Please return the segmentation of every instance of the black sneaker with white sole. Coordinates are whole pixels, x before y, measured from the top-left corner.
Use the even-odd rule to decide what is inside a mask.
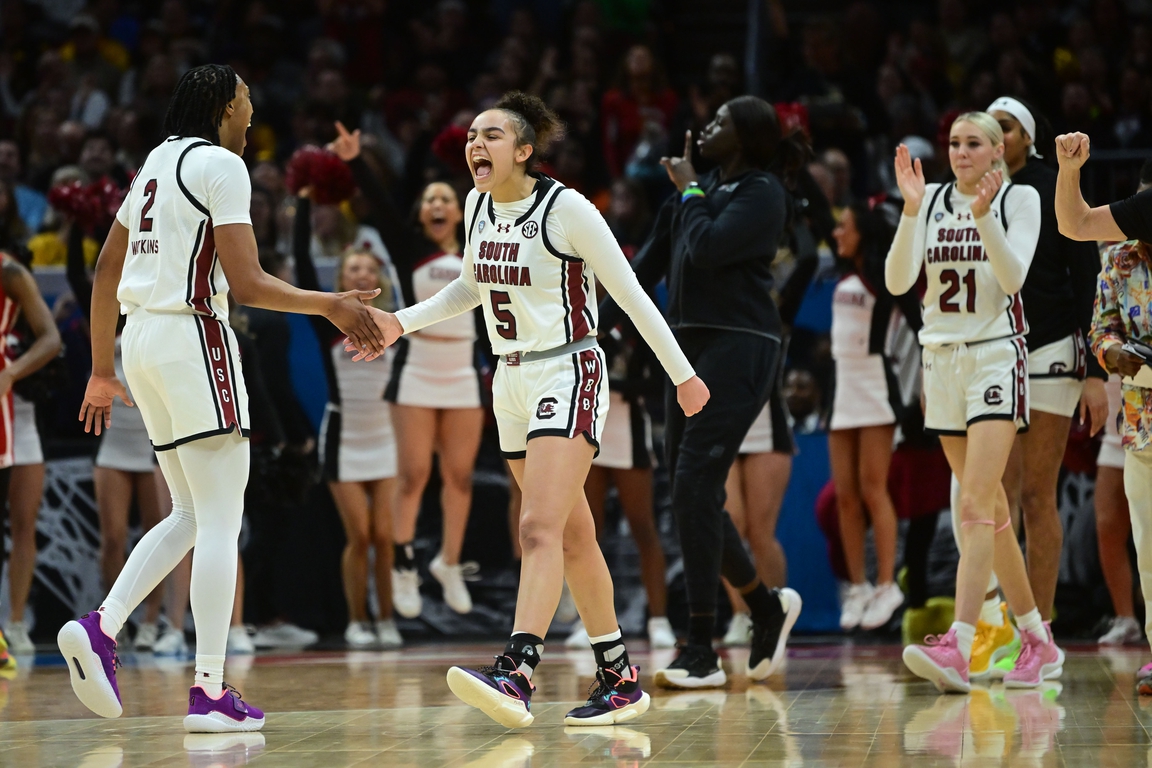
[[[786,645],[791,631],[801,611],[802,603],[799,593],[789,588],[771,590],[781,602],[781,612],[765,623],[754,623],[748,665],[748,676],[755,681],[765,680],[778,669],[786,657]]]
[[[691,689],[723,686],[728,680],[717,653],[710,646],[690,644],[685,644],[678,648],[677,656],[669,666],[655,672],[655,682],[662,687]]]

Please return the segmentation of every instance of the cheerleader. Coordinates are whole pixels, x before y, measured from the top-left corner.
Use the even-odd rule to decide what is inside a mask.
[[[1054,644],[1050,628],[1037,611],[1018,542],[1012,529],[1006,495],[1000,481],[1017,432],[1028,424],[1027,352],[1023,337],[1027,329],[1019,294],[1034,254],[1040,229],[1040,200],[1034,188],[1006,183],[1003,134],[998,122],[985,112],[959,115],[950,128],[949,157],[956,182],[926,185],[920,161],[913,162],[906,146],[898,147],[894,168],[905,207],[885,267],[885,285],[896,296],[910,291],[923,270],[927,272],[923,327],[919,334],[923,348],[925,429],[939,435],[950,466],[961,485],[960,517],[962,542],[956,589],[955,622],[947,633],[905,648],[903,657],[910,670],[934,683],[939,690],[970,691],[969,666],[982,601],[993,567],[1021,631],[1022,648],[1014,668],[1004,677],[1006,687],[1034,687],[1061,673],[1064,655]]]
[[[340,346],[345,336],[324,317],[310,318],[321,346],[329,396],[320,430],[318,449],[323,473],[344,526],[346,544],[342,557],[342,576],[349,617],[344,639],[354,649],[374,646],[397,648],[403,643],[392,616],[392,515],[397,469],[396,446],[389,405],[383,398],[393,355],[384,355],[365,365],[353,365]],[[397,285],[385,252],[350,247],[341,257],[337,271],[335,291],[381,289],[377,304],[394,310],[400,303]],[[321,290],[311,251],[311,189],[307,186],[299,191],[293,238],[297,285],[306,290]],[[369,618],[367,597],[369,547],[375,550],[375,577],[379,614],[374,623]]]
[[[605,220],[585,198],[550,178],[529,171],[529,163],[561,130],[559,119],[537,98],[513,91],[475,118],[467,134],[466,159],[477,189],[469,193],[465,207],[466,242],[462,275],[433,297],[396,314],[378,313],[377,321],[388,342],[483,305],[488,336],[500,361],[493,384],[493,402],[503,453],[523,494],[519,532],[523,556],[513,635],[494,665],[474,670],[453,666],[447,680],[455,695],[509,728],[531,724],[532,677],[567,578],[594,652],[598,676],[586,704],[567,713],[568,725],[609,725],[638,717],[650,706],[624,645],[614,611],[612,579],[596,540],[595,525],[582,487],[600,443],[609,400],[605,387],[606,362],[598,344],[594,280],[598,277],[616,296],[677,386],[680,406],[688,416],[697,413],[708,400],[708,389],[693,371],[659,313],[638,283]],[[375,355],[360,353],[353,359],[371,359]]]
[[[446,604],[458,614],[472,611],[472,599],[464,581],[460,557],[471,504],[473,470],[483,430],[479,358],[476,349],[477,332],[474,314],[464,314],[409,335],[398,342],[385,397],[390,403],[398,450],[398,488],[394,513],[392,586],[395,611],[408,618],[418,617],[423,610],[413,546],[422,497],[431,473],[434,454],[438,455],[441,478],[442,546],[428,568],[441,585]],[[430,183],[421,193],[416,214],[418,228],[402,220],[378,178],[360,154],[360,130],[350,133],[337,121],[338,137],[329,147],[350,166],[360,188],[371,205],[376,224],[398,274],[406,305],[428,299],[460,275],[463,213],[453,186],[443,182]]]

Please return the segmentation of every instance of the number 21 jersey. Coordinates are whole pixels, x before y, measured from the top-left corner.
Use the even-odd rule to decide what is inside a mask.
[[[147,157],[117,215],[117,221],[129,230],[129,241],[117,297],[124,315],[138,308],[155,313],[204,315],[228,322],[228,284],[216,254],[214,228],[230,224],[250,224],[250,202],[251,186],[247,169],[239,156],[201,138],[171,138],[161,143]]]

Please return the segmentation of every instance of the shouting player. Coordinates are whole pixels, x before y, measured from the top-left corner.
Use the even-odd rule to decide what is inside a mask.
[[[465,202],[466,241],[462,276],[429,299],[396,313],[377,316],[388,342],[482,305],[494,354],[501,358],[492,389],[502,451],[523,493],[519,532],[523,558],[513,635],[494,665],[475,670],[451,667],[447,679],[455,695],[509,728],[530,725],[531,676],[540,660],[545,635],[559,602],[566,577],[598,661],[597,682],[586,705],[567,713],[568,725],[608,725],[635,718],[648,709],[648,695],[639,688],[638,667],[631,666],[614,613],[612,580],[599,547],[583,484],[598,448],[609,400],[604,356],[596,341],[597,315],[594,279],[598,277],[628,314],[677,387],[679,406],[691,417],[708,401],[708,390],[694,372],[653,303],[640,286],[605,221],[587,199],[550,178],[529,171],[529,164],[561,130],[559,119],[537,98],[513,91],[475,119],[467,134],[466,157],[476,185]]]
[[[178,83],[165,118],[166,140],[149,154],[117,215],[97,263],[91,310],[93,369],[79,416],[87,430],[99,433],[111,423],[113,398],[133,406],[113,367],[118,310],[128,316],[122,336],[124,369],[172,496],[172,512],[137,543],[101,608],[63,626],[57,638],[77,696],[90,710],[104,717],[119,717],[123,708],[116,680],[116,637],[131,612],[194,547],[190,603],[197,626],[197,653],[185,729],[191,732],[256,731],[264,725],[263,712],[242,702],[238,693],[223,682],[223,666],[236,580],[238,538],[249,469],[248,402],[234,335],[228,324],[228,293],[249,306],[328,317],[362,353],[384,352],[384,341],[364,304],[380,291],[353,291],[337,294],[303,291],[266,274],[260,267],[249,213],[251,184],[242,156],[252,112],[248,88],[229,66],[205,65],[188,71]]]

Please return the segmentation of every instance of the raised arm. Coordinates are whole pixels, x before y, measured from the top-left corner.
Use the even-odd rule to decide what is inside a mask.
[[[1034,255],[1039,236],[1041,222],[1039,193],[1031,186],[1017,185],[1006,191],[1005,212],[1008,227],[997,217],[990,214],[990,205],[1003,183],[1002,175],[998,172],[987,173],[979,183],[977,197],[972,206],[973,217],[991,267],[999,285],[1006,294],[1013,295],[1022,288]]]
[[[1119,241],[1127,238],[1114,217],[1111,206],[1090,207],[1083,198],[1080,187],[1080,170],[1090,155],[1090,138],[1081,132],[1057,136],[1055,143],[1059,169],[1056,189],[1055,208],[1060,234],[1073,240],[1088,241]]]
[[[305,188],[298,194],[292,232],[292,252],[297,286],[302,289],[312,291],[322,290],[311,252],[311,202],[309,189]],[[319,316],[310,316],[310,320],[314,330],[322,345],[328,347],[340,336],[340,331],[330,322]]]
[[[904,201],[903,212],[885,263],[884,279],[887,290],[894,295],[901,295],[912,289],[918,279],[923,263],[926,232],[926,223],[920,214],[922,202],[929,190],[924,177],[921,161],[917,159],[913,161],[906,146],[902,144],[897,149],[895,160],[895,177]]]
[[[84,259],[83,230],[74,222],[69,226],[66,255],[66,278],[78,305],[86,319],[91,320],[92,282],[88,275]]]

